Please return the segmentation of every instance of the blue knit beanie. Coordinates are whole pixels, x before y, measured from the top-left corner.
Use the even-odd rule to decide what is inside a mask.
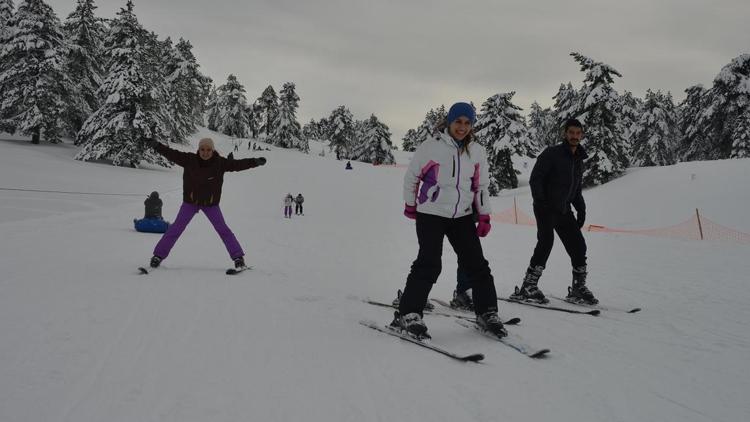
[[[458,102],[451,106],[447,115],[446,120],[449,125],[457,119],[463,116],[469,119],[472,125],[476,122],[476,114],[474,109],[472,105],[464,102]]]

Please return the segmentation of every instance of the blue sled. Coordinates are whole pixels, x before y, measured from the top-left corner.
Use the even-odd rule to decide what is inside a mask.
[[[146,218],[142,219],[133,219],[135,230],[139,232],[156,233],[165,233],[169,226],[169,222],[161,219],[155,219],[151,218],[147,219]]]

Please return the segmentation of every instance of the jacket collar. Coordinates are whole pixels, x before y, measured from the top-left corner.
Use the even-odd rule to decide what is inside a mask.
[[[564,140],[558,145],[566,151],[566,153],[577,158],[584,159],[588,158],[588,155],[584,147],[580,144],[577,146],[576,150],[575,155],[573,155],[570,149],[570,147],[566,140]]]

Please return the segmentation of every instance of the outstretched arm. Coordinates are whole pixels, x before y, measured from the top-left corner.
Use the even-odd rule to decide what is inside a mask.
[[[194,154],[180,151],[171,148],[152,139],[146,139],[146,144],[151,147],[157,152],[172,162],[182,167],[185,167],[190,159]]]
[[[249,158],[237,160],[232,160],[224,159],[224,163],[223,161],[225,171],[234,172],[240,171],[261,166],[266,164],[266,160],[263,156],[258,158]]]

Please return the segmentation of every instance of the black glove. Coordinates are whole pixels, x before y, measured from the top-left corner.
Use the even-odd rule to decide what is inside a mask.
[[[265,165],[267,161],[266,158],[262,157],[258,157],[260,158],[256,158],[256,162],[258,166],[260,166]]]
[[[580,212],[580,210],[577,214],[577,218],[576,218],[579,228],[582,228],[584,225],[586,214],[585,212]]]

